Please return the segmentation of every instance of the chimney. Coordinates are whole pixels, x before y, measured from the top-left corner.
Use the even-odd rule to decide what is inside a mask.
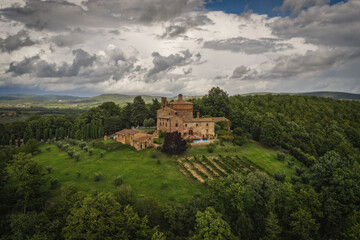
[[[167,98],[165,97],[161,97],[161,108],[163,108],[167,106]]]
[[[197,113],[197,119],[201,118],[200,117],[200,113],[198,111]]]
[[[181,94],[178,95],[178,100],[180,100],[180,101],[184,99],[182,99],[183,95]]]

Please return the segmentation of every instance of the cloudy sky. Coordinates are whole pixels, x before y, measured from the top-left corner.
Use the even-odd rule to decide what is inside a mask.
[[[360,93],[360,0],[336,1],[326,0],[57,0],[0,0],[0,94],[15,93],[60,94],[90,96],[102,93],[144,94],[173,96],[180,92],[186,95],[203,95],[213,86],[219,86],[232,95],[253,92],[283,92],[338,91]]]

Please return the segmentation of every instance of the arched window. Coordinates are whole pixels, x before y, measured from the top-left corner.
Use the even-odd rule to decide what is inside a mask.
[[[175,127],[178,127],[178,123],[177,124],[176,122]]]
[[[208,122],[206,125],[207,126],[209,126]]]
[[[189,135],[193,135],[193,130],[189,130]]]

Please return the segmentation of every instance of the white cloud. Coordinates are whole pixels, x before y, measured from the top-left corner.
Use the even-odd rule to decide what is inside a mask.
[[[70,2],[30,0],[25,4],[14,7],[9,4],[0,16],[0,35],[3,40],[24,30],[27,36],[21,35],[21,41],[10,38],[12,53],[6,50],[0,53],[0,87],[15,86],[24,86],[54,91],[79,89],[85,92],[130,93],[145,93],[157,95],[176,95],[180,90],[183,94],[196,95],[205,94],[212,86],[220,86],[231,94],[259,91],[270,91],[279,92],[290,91],[329,90],[360,91],[360,84],[354,76],[358,74],[360,27],[359,2],[354,0],[330,6],[324,1],[284,1],[283,8],[292,10],[296,15],[288,17],[270,17],[249,12],[244,17],[217,11],[208,12],[197,8],[203,3],[199,0],[169,0],[168,6],[159,6],[160,0],[108,1],[102,6],[98,0],[84,1],[74,0]],[[353,76],[342,75],[336,79],[334,75],[337,71],[352,72]],[[125,14],[116,14],[121,6],[129,11]],[[34,43],[26,42],[26,36]],[[147,14],[149,8],[154,16]]]

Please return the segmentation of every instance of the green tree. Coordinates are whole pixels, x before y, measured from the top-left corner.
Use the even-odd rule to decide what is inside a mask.
[[[35,139],[31,139],[27,141],[25,145],[21,148],[21,152],[22,150],[23,152],[33,154],[39,151],[39,142]]]
[[[232,234],[231,229],[228,223],[222,219],[221,214],[217,213],[212,207],[208,207],[203,213],[199,211],[196,215],[196,227],[195,225],[196,233],[195,238],[201,240],[210,240],[231,239],[235,239],[234,235]]]
[[[67,223],[64,229],[64,235],[65,239],[151,239],[153,235],[159,235],[156,229],[151,229],[147,224],[147,217],[141,218],[135,213],[131,206],[122,207],[111,193],[99,193],[95,195],[88,195],[83,201],[80,206],[72,209],[70,214],[67,219]]]
[[[42,205],[44,198],[44,194],[42,190],[43,187],[46,182],[45,174],[42,167],[37,163],[31,159],[30,155],[26,155],[25,153],[20,153],[14,156],[14,160],[11,166],[11,172],[15,182],[15,190],[17,197],[17,205],[22,208],[22,210],[25,214],[27,210],[32,210],[37,208]]]
[[[229,116],[230,112],[229,96],[226,92],[218,87],[213,87],[213,88],[209,90],[208,94],[203,97],[203,102],[205,109],[205,113],[202,113],[216,117]]]
[[[165,137],[164,142],[162,149],[163,152],[168,154],[171,155],[179,155],[187,150],[187,142],[183,139],[181,138],[181,134],[177,132],[173,132],[171,133],[167,133]]]
[[[148,115],[148,111],[144,101],[141,96],[138,96],[134,98],[132,106],[131,111],[130,119],[133,125],[134,124],[136,126],[140,125],[143,123],[144,119],[146,119]]]

